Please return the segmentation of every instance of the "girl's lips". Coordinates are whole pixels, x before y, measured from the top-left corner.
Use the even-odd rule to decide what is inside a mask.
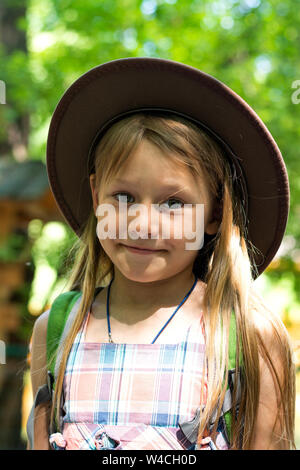
[[[166,250],[152,250],[140,249],[127,246],[122,244],[122,246],[123,246],[131,252],[139,254],[152,254],[160,252]]]

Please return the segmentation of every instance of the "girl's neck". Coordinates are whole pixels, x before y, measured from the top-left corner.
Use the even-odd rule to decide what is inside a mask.
[[[114,279],[111,285],[110,292],[110,305],[114,312],[118,312],[124,318],[117,318],[121,321],[128,317],[128,312],[130,312],[131,320],[135,322],[134,316],[137,315],[139,320],[146,318],[159,308],[175,308],[183,299],[193,285],[195,280],[195,275],[191,272],[181,272],[170,278],[152,282],[138,282],[130,280],[123,276],[120,272],[115,269]],[[193,293],[197,291],[195,286]]]

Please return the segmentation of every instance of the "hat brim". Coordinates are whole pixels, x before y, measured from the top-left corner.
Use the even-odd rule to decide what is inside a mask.
[[[221,138],[238,157],[246,188],[248,227],[248,238],[258,251],[254,258],[259,276],[269,264],[277,252],[283,237],[287,222],[289,209],[289,183],[285,164],[280,151],[270,132],[256,113],[244,100],[225,84],[210,75],[188,65],[165,59],[141,57],[114,60],[95,67],[78,78],[65,92],[54,111],[50,124],[47,143],[47,170],[50,185],[59,208],[67,222],[79,237],[92,208],[92,201],[87,168],[87,160],[91,145],[101,128],[118,115],[140,109],[164,109],[183,114],[205,125]]]

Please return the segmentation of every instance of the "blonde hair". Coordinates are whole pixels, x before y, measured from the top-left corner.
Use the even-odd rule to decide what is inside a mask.
[[[194,272],[206,285],[203,301],[204,320],[206,339],[206,361],[198,367],[204,367],[207,378],[207,399],[201,415],[198,437],[200,441],[213,411],[217,409],[217,420],[211,433],[214,437],[227,385],[228,362],[229,325],[232,308],[235,314],[237,343],[236,354],[236,372],[241,374],[241,400],[238,413],[233,413],[231,432],[231,449],[250,449],[257,412],[260,386],[259,355],[265,360],[272,374],[278,402],[278,417],[282,434],[279,438],[287,442],[289,448],[295,448],[294,436],[295,373],[289,337],[283,324],[264,304],[254,288],[251,269],[255,269],[253,258],[256,249],[247,238],[242,203],[232,184],[232,174],[228,159],[219,145],[204,131],[186,119],[173,114],[164,115],[138,112],[115,123],[106,131],[95,150],[96,189],[101,191],[120,169],[142,140],[146,139],[157,146],[180,165],[186,165],[195,176],[203,171],[213,197],[222,207],[221,223],[216,235],[208,238],[198,254],[193,267]],[[66,340],[57,378],[50,422],[58,419],[66,364],[74,339],[91,304],[96,286],[106,286],[113,275],[113,264],[104,251],[96,235],[97,219],[92,209],[81,237],[77,240],[70,255],[71,264],[68,290],[81,290],[82,296],[77,315]],[[268,348],[254,320],[254,312],[273,325],[274,339],[278,345],[283,369],[281,378],[269,355]],[[235,405],[237,394],[236,383],[233,390],[233,401]]]

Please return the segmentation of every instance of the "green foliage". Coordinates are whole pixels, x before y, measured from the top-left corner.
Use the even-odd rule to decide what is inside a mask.
[[[4,263],[19,261],[27,259],[28,253],[28,247],[26,234],[22,233],[12,233],[5,241],[0,244],[0,262],[6,262]]]
[[[263,120],[276,140],[283,156],[288,170],[291,192],[291,205],[286,234],[295,238],[295,249],[285,254],[290,260],[290,266],[294,266],[300,238],[300,188],[299,129],[300,105],[292,102],[293,82],[300,79],[299,64],[300,20],[294,0],[242,0],[126,0],[115,2],[108,0],[48,0],[44,2],[29,0],[26,17],[18,21],[17,28],[26,29],[28,53],[17,50],[8,56],[0,45],[0,78],[6,82],[8,104],[0,107],[0,143],[5,139],[7,123],[18,120],[18,115],[25,110],[30,114],[29,157],[45,161],[47,132],[51,116],[59,100],[70,84],[89,69],[110,60],[133,56],[154,56],[183,62],[200,69],[224,82],[248,102]],[[56,249],[44,245],[45,251],[44,255],[53,267],[59,265]]]
[[[32,256],[36,263],[42,264],[46,264],[57,271],[60,269],[62,262],[66,255],[67,251],[69,247],[69,241],[66,236],[62,236],[54,240],[47,232],[48,231],[43,230],[41,234],[34,244],[32,250]]]

